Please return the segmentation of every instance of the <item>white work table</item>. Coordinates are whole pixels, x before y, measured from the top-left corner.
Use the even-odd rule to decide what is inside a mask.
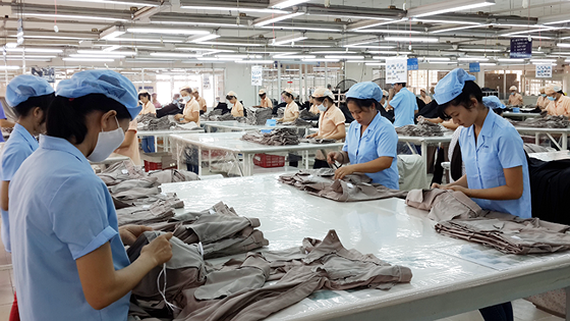
[[[198,148],[198,153],[200,169],[200,175],[202,170],[202,150],[212,151],[217,150],[231,153],[236,161],[238,161],[238,154],[243,154],[243,163],[241,169],[242,176],[249,176],[253,175],[253,158],[256,153],[273,153],[302,152],[305,164],[305,168],[308,168],[309,151],[314,151],[322,149],[340,149],[344,143],[317,144],[301,143],[297,145],[275,146],[269,146],[243,140],[240,138],[246,133],[242,132],[231,132],[229,133],[216,133],[198,134],[176,135],[171,136],[172,143],[176,145],[175,150],[179,168],[182,163],[183,149],[190,147]]]
[[[535,142],[538,146],[540,142],[539,139],[540,134],[546,134],[551,141],[561,150],[568,150],[568,136],[570,133],[570,128],[541,128],[523,127],[519,127],[515,126],[515,128],[519,133],[524,134],[535,134]],[[557,140],[551,134],[561,135],[562,140],[560,145]]]
[[[277,175],[260,176],[177,183],[162,185],[163,192],[175,192],[185,202],[187,210],[204,210],[221,201],[234,208],[239,215],[261,219],[260,229],[269,241],[268,250],[281,250],[300,245],[304,237],[324,238],[328,230],[335,229],[343,245],[348,249],[354,248],[365,254],[370,253],[390,263],[409,267],[413,274],[410,284],[398,284],[388,291],[369,289],[345,291],[321,291],[271,316],[266,320],[433,320],[520,298],[554,289],[570,287],[570,253],[519,256],[502,254],[495,250],[475,244],[443,236],[434,231],[434,222],[425,217],[427,212],[407,207],[402,199],[391,199],[353,203],[341,203],[313,196],[277,181]]]
[[[545,152],[535,153],[529,153],[529,156],[544,161],[552,161],[557,160],[570,159],[570,152],[566,150],[566,151]]]
[[[137,132],[137,136],[140,138],[145,137],[149,137],[153,136],[155,141],[155,146],[157,146],[157,137],[163,137],[163,141],[164,145],[163,147],[165,151],[169,151],[170,148],[169,143],[169,139],[168,139],[171,135],[178,134],[204,133],[204,129],[198,127],[195,129],[187,129],[165,130],[158,130],[146,131],[142,130]]]
[[[539,113],[530,113],[518,112],[520,113],[514,112],[503,112],[502,115],[503,117],[520,119],[521,117],[524,121],[524,119],[529,118],[535,118],[541,116],[541,114]]]
[[[252,131],[265,129],[288,128],[297,130],[301,129],[303,130],[302,135],[305,136],[309,134],[312,127],[304,126],[300,126],[277,124],[276,126],[256,125],[252,125],[234,120],[230,121],[201,121],[201,125],[205,130],[206,132],[211,133],[215,129],[221,132],[237,132]]]
[[[415,148],[409,144],[421,145],[421,154],[424,164],[424,172],[427,176],[427,159],[428,153],[427,149],[428,145],[438,145],[442,143],[449,144],[451,141],[453,132],[450,131],[443,136],[424,137],[412,136],[408,136],[398,135],[398,141],[400,142],[407,143],[410,150],[413,154],[418,154]]]

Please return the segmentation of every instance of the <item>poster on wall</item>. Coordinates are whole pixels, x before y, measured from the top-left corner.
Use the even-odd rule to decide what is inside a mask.
[[[536,78],[552,78],[552,65],[550,64],[546,64],[544,65],[535,65],[536,69]]]
[[[261,66],[252,66],[251,69],[251,85],[254,86],[262,86],[262,80],[263,67]]]
[[[510,45],[510,58],[531,58],[532,56],[532,39],[524,38],[511,38]]]
[[[201,76],[203,77],[202,82],[203,89],[210,89],[210,76],[205,74]]]
[[[401,83],[407,83],[407,58],[403,57],[403,58],[398,57],[396,58],[390,58],[386,59],[386,84]]]

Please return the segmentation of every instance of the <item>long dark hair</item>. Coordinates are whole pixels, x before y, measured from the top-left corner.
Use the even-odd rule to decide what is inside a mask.
[[[48,109],[55,97],[54,93],[49,94],[40,96],[32,97],[14,107],[15,112],[18,117],[24,117],[28,116],[31,111],[35,108],[38,107],[42,110],[44,114],[44,118],[41,123],[45,122],[46,117]]]

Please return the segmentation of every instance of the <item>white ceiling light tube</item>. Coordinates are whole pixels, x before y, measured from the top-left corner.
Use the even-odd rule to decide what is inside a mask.
[[[253,25],[257,27],[259,27],[275,23],[284,20],[291,19],[304,14],[304,12],[296,12],[294,13],[284,14],[268,16],[259,18],[254,20]]]
[[[215,39],[220,37],[220,35],[216,34],[209,34],[207,35],[198,35],[190,37],[187,40],[187,42],[198,43],[207,41]]]
[[[326,54],[325,59],[364,59],[364,56],[358,55],[327,55]]]
[[[272,40],[271,45],[276,46],[282,45],[295,42],[301,41],[309,38],[303,35],[305,34],[299,33],[294,33],[292,34],[287,36],[281,37],[276,38]]]
[[[237,60],[236,63],[245,64],[271,64],[275,61],[271,60]]]
[[[202,42],[199,44],[206,45],[226,46],[230,46],[249,47],[260,47],[264,46],[264,44],[254,43],[243,43],[229,42],[205,41],[207,42]]]
[[[155,28],[130,27],[132,28],[127,28],[127,32],[132,33],[156,34],[184,35],[207,35],[211,33],[204,30],[197,30],[189,28],[190,29],[177,29]]]
[[[134,51],[111,51],[85,50],[78,50],[77,52],[78,54],[93,55],[109,55],[128,56],[133,56],[138,54]]]
[[[386,66],[386,63],[369,62],[368,63],[367,61],[366,65],[371,66]]]
[[[512,58],[514,59],[506,58],[498,58],[497,60],[498,62],[515,63],[524,63],[525,60],[521,58]]]
[[[439,42],[439,38],[431,37],[395,37],[389,36],[391,37],[386,37],[383,39],[387,41],[404,42],[417,42],[430,43],[434,43]]]
[[[304,3],[311,1],[309,0],[274,0],[270,2],[269,8],[280,9],[284,9],[289,7],[298,5]]]
[[[62,60],[66,61],[83,62],[113,62],[114,60],[115,59],[96,58],[63,58]]]
[[[570,48],[570,43],[557,43],[557,46],[563,48]]]
[[[476,28],[480,28],[490,26],[487,24],[480,24],[478,25],[470,25],[458,27],[447,28],[431,31],[428,33],[432,34],[436,34],[448,32],[463,30],[468,29]]]
[[[314,55],[288,55],[284,56],[274,56],[272,57],[278,60],[283,60],[302,59],[314,59],[317,57]]]
[[[17,66],[1,66],[0,64],[0,70],[17,70],[22,68],[23,67]]]
[[[21,52],[25,51],[27,53],[61,53],[64,51],[60,49],[35,48],[25,48],[19,47],[17,48],[6,48],[7,53],[8,52]]]
[[[194,54],[174,53],[168,53],[157,52],[153,53],[150,53],[150,56],[157,57],[177,58],[195,58],[200,57],[202,56],[198,54]]]
[[[109,17],[92,16],[86,15],[76,15],[56,14],[58,15],[52,14],[29,13],[21,13],[22,16],[30,17],[49,18],[55,18],[63,20],[68,19],[75,19],[79,21],[87,20],[104,21],[123,22],[127,22],[130,20],[125,19]]]
[[[446,62],[451,60],[450,58],[442,57],[425,57],[422,59],[424,59],[431,62],[431,61],[438,62]]]
[[[153,7],[159,6],[159,4],[153,4],[149,2],[133,2],[125,1],[105,0],[67,0],[65,1],[76,2],[87,2],[105,4],[120,5],[124,5],[142,7],[146,6]]]
[[[409,51],[368,51],[368,53],[372,54],[376,54],[399,55],[407,55],[413,53]]]
[[[111,27],[104,30],[100,33],[99,38],[103,40],[109,40],[114,39],[125,34],[126,33],[126,29],[124,26],[120,25],[114,25],[116,26],[111,26]]]
[[[285,11],[276,9],[264,8],[256,8],[239,7],[206,6],[201,6],[185,5],[180,7],[181,9],[192,10],[218,11],[230,11],[247,12],[270,13],[288,13]]]
[[[228,61],[236,61],[236,58],[225,58],[207,57],[198,57],[197,60],[202,61],[221,61],[219,62]]]
[[[347,54],[356,54],[356,52],[352,51],[313,51],[309,53],[312,54]]]
[[[480,63],[480,66],[496,66],[496,63]]]
[[[316,58],[312,59],[304,59],[301,61],[308,62],[337,62],[341,59],[335,59],[319,58]]]
[[[393,34],[424,34],[424,32],[415,30],[407,30],[387,29],[358,29],[360,30],[355,30],[355,32],[362,33],[374,33]]]
[[[476,48],[471,49],[467,48],[460,48],[459,51],[470,52],[502,52],[506,50],[498,49],[494,49]]]
[[[556,59],[530,59],[530,62],[535,63],[543,64],[546,63],[555,63],[556,61]]]
[[[69,57],[76,58],[103,58],[118,59],[125,58],[125,56],[119,55],[95,55],[77,54],[70,54]]]
[[[260,59],[264,57],[261,55],[249,55],[245,54],[241,55],[227,55],[223,54],[225,55],[216,55],[217,58],[228,59],[235,59],[233,60],[240,59]]]
[[[483,57],[460,57],[456,59],[459,61],[465,61],[469,62],[469,61],[473,62],[484,61],[489,61],[489,58]]]
[[[483,7],[488,6],[495,5],[495,0],[454,0],[452,1],[445,1],[424,5],[408,10],[407,15],[409,17],[416,17],[416,18],[429,16],[441,14],[451,12],[456,12],[469,10]]]

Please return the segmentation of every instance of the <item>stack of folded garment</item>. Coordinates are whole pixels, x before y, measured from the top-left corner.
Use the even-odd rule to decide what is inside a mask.
[[[319,119],[319,115],[318,114],[316,115],[312,113],[306,109],[302,109],[299,114],[299,118],[306,120],[317,120]]]
[[[567,117],[562,115],[556,116],[548,115],[544,117],[528,118],[523,121],[517,121],[509,120],[514,126],[521,127],[544,128],[565,128],[569,127],[570,123]]]
[[[277,110],[277,118],[283,118],[284,116],[285,111],[285,107],[279,107]]]
[[[436,190],[413,190],[408,193],[406,205],[430,211],[428,217],[438,222],[435,226],[436,231],[444,235],[477,243],[494,248],[504,253],[514,254],[550,253],[570,250],[570,226],[543,221],[537,218],[525,219],[509,214],[483,210],[472,200],[461,192],[434,189]]]
[[[404,191],[394,190],[379,184],[373,183],[369,177],[361,173],[357,173],[345,176],[342,180],[334,180],[334,170],[327,168],[312,170],[301,170],[296,173],[283,174],[279,177],[279,181],[286,184],[291,185],[301,190],[308,192],[309,194],[341,202],[351,202],[383,199],[393,197],[405,198],[408,192]]]
[[[200,247],[193,244],[188,244],[175,237],[171,239],[173,258],[165,264],[165,276],[161,277],[161,267],[157,267],[148,274],[132,292],[132,303],[129,315],[140,319],[161,318],[179,320],[241,320],[254,321],[263,319],[304,299],[319,290],[343,290],[365,288],[388,290],[397,283],[409,283],[412,277],[411,269],[403,266],[391,265],[370,254],[365,255],[353,249],[347,250],[341,243],[335,231],[331,229],[323,241],[305,237],[301,246],[286,250],[257,253],[250,252],[244,259],[232,259],[221,265],[213,266],[202,258]],[[131,262],[138,257],[143,246],[158,236],[158,232],[144,232],[128,251]],[[172,310],[166,307],[165,300],[171,304]],[[161,292],[163,285],[165,290],[162,297]]]
[[[438,124],[432,123],[426,120],[422,120],[416,125],[406,125],[401,127],[397,127],[396,131],[399,135],[408,136],[428,137],[435,136],[444,136],[444,128]]]
[[[252,125],[265,125],[267,120],[272,118],[272,109],[270,108],[248,108],[247,112],[246,123]]]
[[[286,128],[277,128],[268,133],[262,133],[258,131],[254,132],[248,132],[242,136],[242,140],[250,141],[256,143],[266,145],[276,146],[291,145],[299,145],[299,139],[296,133],[296,129]]]

